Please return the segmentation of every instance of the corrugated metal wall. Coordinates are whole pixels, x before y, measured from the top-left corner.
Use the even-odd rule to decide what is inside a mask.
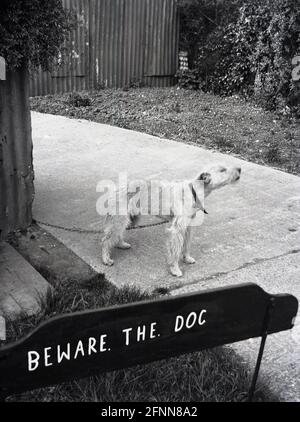
[[[93,89],[100,87],[122,87],[127,86],[134,82],[141,82],[148,86],[169,86],[173,84],[178,62],[178,52],[179,20],[176,0],[62,0],[65,7],[76,10],[79,23],[77,28],[65,44],[61,64],[56,71],[49,73],[40,71],[32,76],[30,88],[31,96],[59,93],[78,90]]]
[[[8,71],[6,80],[0,80],[0,239],[4,239],[9,232],[18,228],[26,228],[32,221],[31,208],[34,193],[33,184],[32,150],[31,129],[31,124],[29,102],[29,78],[26,68],[13,73]]]

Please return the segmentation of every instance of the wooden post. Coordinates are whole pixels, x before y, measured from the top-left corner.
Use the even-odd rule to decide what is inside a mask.
[[[1,312],[0,313],[0,342],[2,341],[6,341],[6,322],[5,318]]]
[[[0,80],[6,80],[6,62],[4,58],[0,56]]]
[[[0,239],[4,241],[9,233],[17,229],[25,229],[32,223],[32,204],[34,195],[33,176],[31,121],[29,99],[29,75],[28,70],[25,65],[15,70],[5,69],[5,63],[3,57],[0,61],[0,199]]]

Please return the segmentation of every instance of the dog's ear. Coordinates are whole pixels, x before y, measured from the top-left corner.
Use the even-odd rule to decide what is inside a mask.
[[[203,174],[202,172],[198,178],[198,180],[203,181],[204,184],[209,184],[211,182],[212,178],[211,179],[211,174],[207,172],[203,172]]]

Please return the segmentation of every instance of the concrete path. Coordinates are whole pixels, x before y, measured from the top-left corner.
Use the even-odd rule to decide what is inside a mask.
[[[164,226],[127,232],[128,238],[133,247],[130,251],[115,251],[114,256],[116,263],[112,268],[103,267],[100,258],[99,236],[74,233],[52,228],[47,229],[99,272],[103,272],[109,280],[119,286],[124,284],[137,286],[149,290],[162,287],[169,287],[174,294],[191,290],[200,290],[221,285],[254,281],[271,293],[284,292],[293,293],[300,299],[299,275],[300,271],[299,219],[300,209],[300,185],[298,177],[221,154],[135,132],[86,121],[72,120],[62,117],[32,113],[33,130],[36,198],[34,205],[34,215],[36,219],[56,225],[94,229],[101,227],[101,220],[96,212],[96,202],[98,198],[96,187],[99,180],[108,179],[117,180],[118,172],[128,172],[130,178],[148,177],[170,179],[192,178],[206,164],[216,162],[242,165],[242,177],[240,183],[212,194],[206,201],[206,208],[209,214],[202,226],[194,230],[192,250],[197,262],[194,266],[184,266],[184,278],[175,279],[167,273],[164,256]],[[291,358],[285,359],[286,354],[272,353],[273,358],[278,357],[278,371],[279,377],[285,365],[289,377],[287,386],[283,379],[281,389],[290,388],[289,392],[282,397],[289,399],[300,398],[299,383],[292,386],[299,379],[300,353],[293,350],[300,337],[300,328],[298,324],[293,333],[278,335],[279,340],[288,341],[289,352],[293,353],[294,365],[290,368]],[[281,343],[282,347],[286,351],[286,344]]]

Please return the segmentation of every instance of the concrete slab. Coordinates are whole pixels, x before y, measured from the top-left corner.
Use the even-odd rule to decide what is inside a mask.
[[[271,293],[281,292],[292,293],[300,299],[299,275],[300,271],[299,252],[300,179],[293,175],[251,163],[226,155],[132,131],[86,121],[72,120],[62,117],[32,113],[33,128],[36,198],[34,204],[34,214],[36,219],[56,225],[94,229],[101,226],[101,220],[96,212],[97,193],[96,188],[98,181],[105,179],[116,180],[119,172],[127,172],[130,178],[146,177],[172,179],[191,178],[207,164],[217,162],[242,165],[242,177],[240,183],[212,194],[207,200],[205,206],[209,214],[201,227],[194,229],[192,249],[197,262],[194,266],[184,266],[184,278],[175,279],[167,273],[164,255],[164,226],[127,232],[127,236],[133,247],[130,251],[115,251],[115,266],[111,268],[103,267],[100,258],[99,235],[90,235],[46,227],[49,231],[95,269],[117,285],[134,285],[146,290],[167,287],[177,293],[192,289],[201,290],[220,285],[254,281]],[[283,333],[270,339],[269,360],[271,367],[271,377],[275,376],[274,366],[283,373],[280,390],[286,400],[299,398],[299,361],[296,350],[299,346],[300,328],[298,324],[291,333]],[[250,348],[249,356],[254,357],[254,349]],[[273,360],[278,358],[282,360],[277,365]],[[282,392],[288,383],[287,393]]]
[[[0,244],[0,314],[6,318],[13,320],[21,316],[27,315],[30,316],[36,314],[41,311],[41,306],[50,288],[49,283],[10,245],[4,242]]]
[[[179,281],[168,275],[165,265],[164,250],[165,226],[128,232],[128,238],[134,247],[129,251],[115,251],[116,265],[112,268],[104,267],[101,262],[99,240],[100,236],[69,232],[58,229],[47,229],[93,267],[96,271],[103,272],[109,280],[117,284],[134,284],[146,290],[164,286],[175,287],[180,283],[186,284],[217,274],[234,270],[248,263],[283,255],[299,248],[300,183],[298,177],[237,159],[233,157],[127,130],[86,121],[73,120],[62,117],[32,113],[33,127],[36,198],[34,204],[34,215],[36,219],[57,225],[95,229],[102,226],[96,211],[97,192],[96,187],[99,181],[105,179],[116,180],[119,172],[128,172],[130,178],[155,177],[176,179],[193,177],[206,163],[219,162],[241,164],[243,171],[241,182],[211,195],[207,200],[206,207],[209,213],[203,226],[194,230],[192,253],[198,262],[193,266],[184,266],[184,278]]]
[[[64,276],[74,282],[85,283],[90,281],[99,274],[93,270],[86,262],[81,259],[65,245],[47,231],[36,224],[32,224],[30,228],[23,234],[18,237],[16,244],[14,244],[15,249],[35,268],[43,274],[51,273],[51,278],[61,280]]]
[[[265,351],[259,378],[262,383],[269,386],[270,391],[282,401],[300,401],[300,318],[298,318],[293,330],[279,333],[269,336],[266,343]],[[240,269],[193,284],[182,287],[173,291],[172,294],[175,295],[199,291],[206,287],[215,288],[242,283],[246,281],[262,285],[267,292],[278,293],[288,293],[293,294],[299,298],[299,268],[300,252],[285,255],[281,257],[268,259],[255,264],[248,265]],[[254,370],[256,360],[260,341],[259,339],[251,339],[246,341],[233,344],[232,346]]]

